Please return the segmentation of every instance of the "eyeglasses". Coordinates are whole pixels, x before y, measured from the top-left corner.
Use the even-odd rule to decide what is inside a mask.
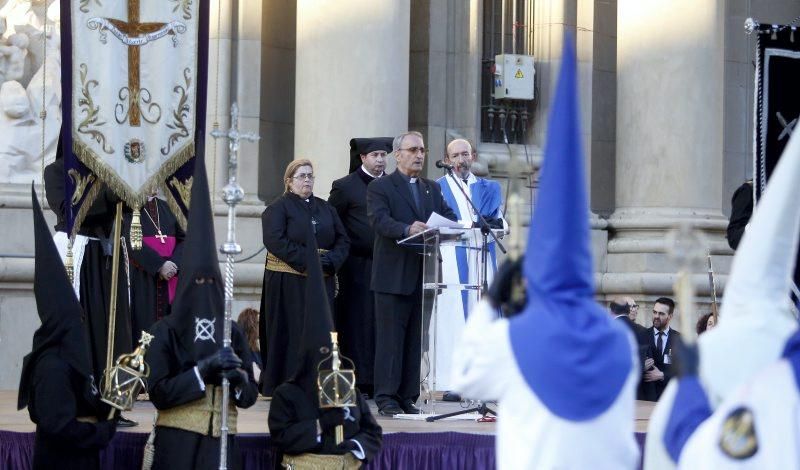
[[[299,174],[292,177],[292,178],[299,181],[304,180],[314,181],[314,175],[312,174]]]
[[[424,147],[411,147],[409,148],[402,149],[398,149],[402,151],[407,151],[411,153],[412,154],[422,153],[423,155],[427,155],[429,150]]]
[[[638,304],[631,304],[630,307],[632,309],[638,309]]]

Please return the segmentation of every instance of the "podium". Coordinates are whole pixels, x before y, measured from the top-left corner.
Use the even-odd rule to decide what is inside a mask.
[[[466,320],[465,314],[481,299],[486,274],[492,275],[493,268],[484,269],[484,258],[492,264],[492,255],[483,256],[483,236],[479,228],[440,228],[426,230],[418,234],[399,241],[398,244],[417,251],[422,255],[422,303],[420,400],[418,404],[425,415],[435,414],[437,395],[449,390],[453,348],[460,337]],[[499,239],[506,233],[502,230],[492,230]],[[486,249],[491,250],[492,240],[490,236]],[[456,263],[461,258],[461,271]]]

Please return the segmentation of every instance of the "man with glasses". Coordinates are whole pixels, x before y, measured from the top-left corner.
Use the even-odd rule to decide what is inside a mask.
[[[439,184],[421,176],[427,152],[422,135],[411,130],[396,137],[392,146],[398,170],[384,178],[379,178],[369,184],[367,191],[367,212],[375,234],[371,283],[375,296],[376,345],[375,354],[375,400],[381,414],[387,416],[405,413],[420,413],[415,403],[419,395],[421,349],[422,295],[422,261],[418,251],[396,244],[399,240],[422,232],[428,228],[424,223],[434,211],[451,220],[456,220],[457,216],[445,202]]]
[[[374,294],[370,288],[369,281],[372,268],[374,233],[367,217],[367,187],[370,182],[385,175],[387,155],[392,149],[392,137],[377,138],[355,138],[350,140],[350,174],[333,182],[328,202],[335,208],[346,230],[351,242],[349,255],[338,274],[339,292],[335,300],[335,324],[341,338],[339,342],[342,352],[355,363],[358,389],[369,396],[373,395],[373,377],[375,346]]]
[[[462,190],[468,195],[492,229],[508,229],[508,225],[503,216],[502,190],[499,183],[476,177],[470,170],[477,156],[470,143],[464,139],[455,139],[447,145],[444,161],[453,167],[453,176],[445,175],[438,179],[445,200],[465,226],[480,227],[479,217],[466,199]],[[450,379],[452,356],[455,340],[460,337],[468,314],[477,299],[475,293],[465,290],[458,291],[453,290],[443,292],[438,301],[439,308],[436,319],[438,323],[436,343],[437,347],[436,358],[437,386],[445,390],[450,389]],[[463,284],[478,282],[481,253],[481,237],[476,237],[472,248],[448,246],[442,247],[442,258],[443,282]],[[489,260],[487,270],[487,283],[491,283],[496,269],[496,256],[495,247],[490,236],[489,241]],[[457,394],[447,391],[442,398],[446,401],[460,401],[461,397]]]

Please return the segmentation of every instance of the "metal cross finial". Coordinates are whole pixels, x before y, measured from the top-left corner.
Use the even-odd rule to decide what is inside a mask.
[[[215,138],[227,138],[229,142],[228,175],[228,182],[222,192],[222,198],[228,206],[227,231],[227,240],[220,248],[220,252],[226,255],[224,288],[225,306],[223,342],[223,347],[227,348],[231,347],[231,330],[233,295],[234,255],[242,252],[241,246],[236,242],[235,233],[235,207],[244,198],[244,192],[237,179],[239,146],[241,140],[256,142],[260,137],[253,133],[243,133],[239,131],[239,112],[237,104],[233,103],[231,107],[231,125],[227,132],[215,130],[210,133]],[[220,470],[227,470],[228,405],[230,398],[230,384],[227,378],[223,378],[222,385],[220,455]]]

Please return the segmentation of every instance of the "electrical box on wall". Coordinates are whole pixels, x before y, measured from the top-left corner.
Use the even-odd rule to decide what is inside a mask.
[[[512,54],[495,55],[494,74],[494,99],[503,99],[534,100],[534,75],[535,73],[533,56]]]

